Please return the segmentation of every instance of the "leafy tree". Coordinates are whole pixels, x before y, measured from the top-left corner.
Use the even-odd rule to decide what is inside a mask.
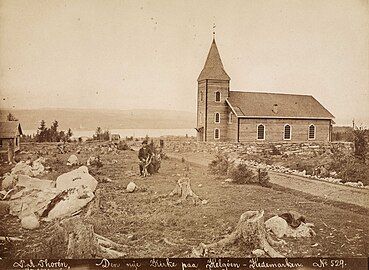
[[[60,140],[59,134],[58,131],[58,127],[59,125],[57,120],[54,120],[54,121],[51,126],[50,129],[50,138],[49,138],[52,142],[56,142]]]
[[[71,129],[69,128],[67,132],[67,136],[69,140],[73,135],[73,133]]]
[[[103,134],[101,127],[97,127],[96,132],[95,130],[95,135],[93,137],[95,138],[93,139],[100,140],[102,139],[102,132]]]
[[[365,162],[368,154],[368,134],[369,130],[366,129],[362,127],[356,127],[353,132],[354,138],[354,143],[355,149],[354,153],[357,158],[362,161]]]

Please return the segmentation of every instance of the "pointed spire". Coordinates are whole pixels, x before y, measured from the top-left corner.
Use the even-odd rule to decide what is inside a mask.
[[[198,82],[199,81],[207,79],[224,80],[230,80],[230,78],[224,69],[220,56],[215,40],[215,38],[213,35],[213,39],[204,67],[200,74],[198,78]]]

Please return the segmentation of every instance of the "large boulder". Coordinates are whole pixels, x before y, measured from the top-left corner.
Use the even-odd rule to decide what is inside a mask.
[[[37,159],[38,160],[33,161],[31,171],[32,169],[33,176],[36,176],[42,174],[45,170],[45,168],[42,163],[46,162],[45,161],[45,158],[41,157]]]
[[[72,188],[64,191],[59,194],[51,200],[47,208],[46,208],[48,212],[43,211],[45,212],[41,215],[47,217],[48,220],[52,220],[56,218],[61,218],[71,214],[79,210],[89,203],[94,197],[94,195],[92,191],[83,187],[78,187],[76,188]]]
[[[20,162],[16,164],[14,168],[11,170],[11,174],[17,175],[18,174],[26,175],[30,176],[34,176],[32,169],[33,168],[25,163],[27,162],[21,161]]]
[[[34,213],[31,214],[22,218],[21,221],[21,225],[23,228],[31,230],[34,229],[38,228],[40,225],[39,221],[37,217]]]
[[[66,190],[72,188],[84,186],[88,189],[93,192],[96,188],[97,184],[98,183],[96,179],[88,173],[88,167],[84,166],[79,167],[79,168],[61,175],[56,179],[56,188],[61,191]]]
[[[265,222],[265,226],[267,230],[268,231],[272,231],[278,238],[282,238],[285,235],[288,228],[289,227],[287,221],[281,217],[277,216],[273,216]]]
[[[9,174],[5,175],[5,177],[2,182],[2,189],[5,190],[9,190],[11,189],[16,185],[17,181],[17,176],[12,174]]]
[[[50,180],[42,180],[37,178],[33,178],[29,176],[25,175],[18,175],[18,181],[16,185],[24,187],[28,189],[34,189],[43,190],[45,189],[54,187],[54,182]]]
[[[71,166],[74,165],[78,165],[78,158],[77,156],[73,154],[73,155],[70,156],[67,161],[67,165]]]

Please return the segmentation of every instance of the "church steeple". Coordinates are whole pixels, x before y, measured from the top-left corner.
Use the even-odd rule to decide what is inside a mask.
[[[204,67],[199,76],[198,79],[199,82],[206,79],[223,80],[230,80],[230,78],[224,69],[220,56],[215,40],[214,36],[213,39],[206,61]]]

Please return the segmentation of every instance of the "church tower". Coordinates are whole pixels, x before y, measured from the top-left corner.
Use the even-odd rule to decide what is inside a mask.
[[[204,66],[198,78],[197,116],[197,135],[198,141],[226,141],[227,135],[228,110],[225,101],[229,96],[229,92],[230,78],[224,69],[214,37],[211,46]]]

